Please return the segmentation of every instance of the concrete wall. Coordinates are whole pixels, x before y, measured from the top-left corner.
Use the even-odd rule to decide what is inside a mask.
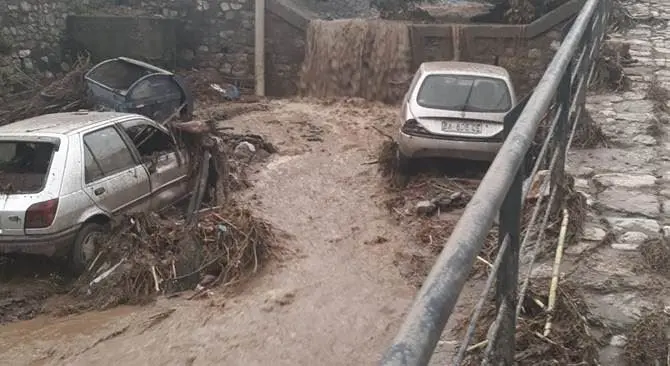
[[[526,25],[472,24],[411,25],[411,31],[414,68],[424,61],[453,60],[492,63],[498,57],[498,62],[510,72],[520,95],[528,93],[540,79],[553,56],[568,22],[581,8],[584,0],[574,0],[569,2],[530,24]]]

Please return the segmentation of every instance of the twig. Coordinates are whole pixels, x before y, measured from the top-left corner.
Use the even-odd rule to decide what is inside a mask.
[[[489,262],[480,256],[475,257],[480,261],[487,265],[490,268],[494,266]]]
[[[547,319],[544,330],[544,336],[547,338],[551,331],[554,308],[556,303],[559,273],[562,259],[563,249],[565,242],[569,217],[569,213],[567,208],[563,208],[563,220],[562,222],[556,251],[550,288],[547,309]]]
[[[91,287],[96,284],[100,282],[112,274],[126,259],[124,258],[115,265],[106,271],[104,272],[94,279],[89,283],[89,287]]]
[[[89,272],[92,271],[92,270],[97,262],[101,256],[103,252],[102,250],[98,252],[98,253],[94,259],[91,263],[91,264],[88,269]]]
[[[373,129],[383,136],[387,138],[392,141],[394,140],[392,136],[382,131],[378,128],[376,126],[372,126]]]
[[[153,265],[150,267],[152,276],[153,277],[155,290],[156,292],[160,292],[159,280],[158,276],[156,272],[156,269],[154,265]]]
[[[484,340],[467,348],[467,352],[471,352],[485,347],[488,343],[488,340]]]

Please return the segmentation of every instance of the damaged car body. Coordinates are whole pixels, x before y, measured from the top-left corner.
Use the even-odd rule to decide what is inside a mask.
[[[183,80],[178,76],[168,71],[144,62],[125,57],[119,57],[104,61],[92,67],[84,76],[87,98],[96,109],[139,114],[160,122],[164,121],[177,111],[179,118],[183,121],[191,120],[193,113],[193,99]]]
[[[113,112],[75,112],[50,114],[0,126],[0,254],[13,253],[41,254],[51,256],[68,256],[75,271],[83,271],[97,254],[97,240],[110,226],[115,218],[127,213],[157,211],[189,196],[190,157],[185,147],[177,141],[169,130],[160,124],[142,115]]]

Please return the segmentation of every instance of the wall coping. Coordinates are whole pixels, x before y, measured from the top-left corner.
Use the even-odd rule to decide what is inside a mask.
[[[557,25],[567,20],[572,17],[581,10],[585,0],[571,0],[541,17],[529,24],[520,25],[498,24],[456,24],[452,23],[444,24],[412,24],[411,27],[421,32],[422,36],[442,37],[445,33],[445,28],[452,28],[467,29],[468,35],[481,37],[502,38],[534,38],[548,31]]]
[[[309,23],[312,19],[319,19],[318,15],[310,11],[300,8],[288,0],[266,0],[266,10],[280,17],[293,26],[302,30],[306,30]]]
[[[585,0],[571,0],[541,17],[529,24],[520,25],[498,24],[456,24],[452,23],[442,24],[410,24],[411,27],[421,31],[423,36],[443,36],[445,28],[466,28],[469,35],[482,37],[505,38],[534,38],[544,33],[573,16],[581,10]],[[319,18],[317,14],[300,8],[288,0],[268,0],[265,9],[280,17],[297,28],[305,30],[311,20]]]

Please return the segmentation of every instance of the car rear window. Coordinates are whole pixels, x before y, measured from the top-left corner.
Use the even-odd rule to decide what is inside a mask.
[[[54,144],[47,142],[13,141],[0,141],[0,192],[5,194],[20,193],[39,193],[44,187],[55,148]]]
[[[444,74],[426,76],[422,83],[417,96],[417,102],[421,107],[429,108],[470,112],[485,112],[500,113],[509,111],[512,107],[511,96],[507,85],[504,80],[497,78],[464,75]]]

